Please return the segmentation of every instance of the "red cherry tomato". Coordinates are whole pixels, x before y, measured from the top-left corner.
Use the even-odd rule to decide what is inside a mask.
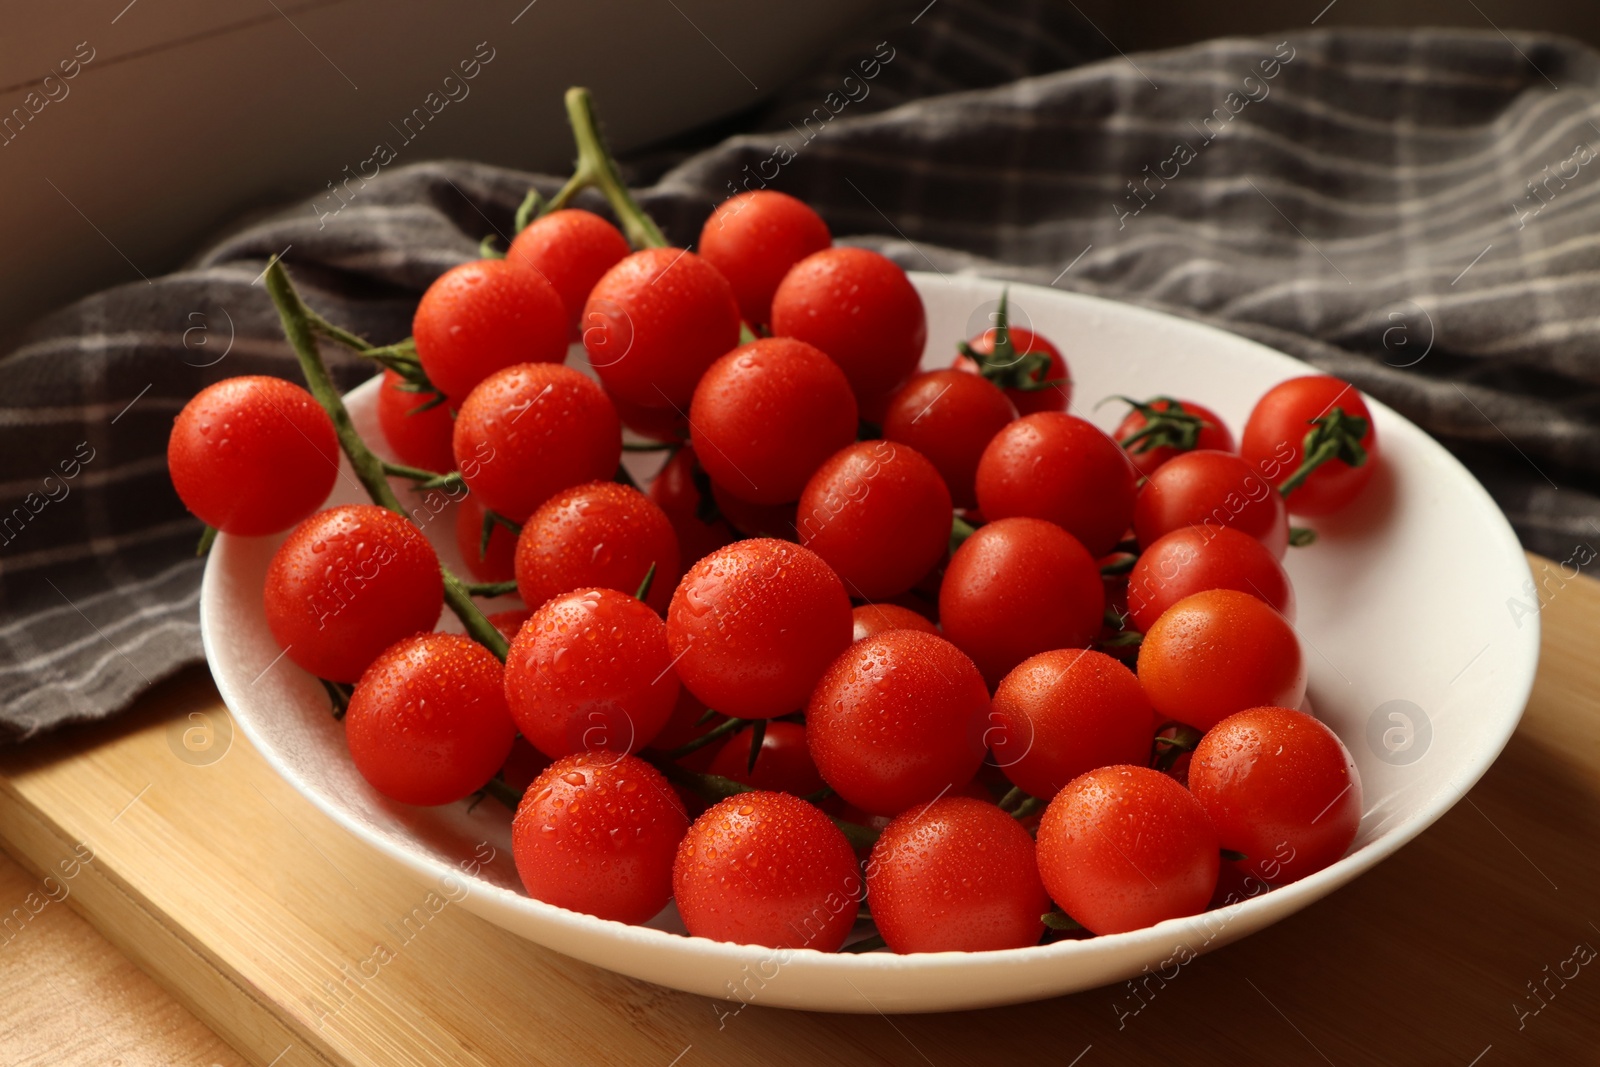
[[[697,382],[710,364],[738,343],[740,316],[731,286],[716,268],[693,253],[668,247],[636,251],[611,268],[592,289],[582,317],[583,340],[592,365],[607,391],[628,403],[642,407],[687,410]]]
[[[1060,649],[1034,655],[1009,672],[996,689],[987,740],[1007,778],[1032,796],[1048,801],[1067,783],[1087,771],[1114,764],[1145,763],[1152,745],[1151,704],[1130,669],[1106,654],[1088,650]]]
[[[626,428],[647,439],[660,442],[675,443],[686,442],[689,436],[689,425],[687,417],[682,411],[672,408],[647,408],[624,401],[608,393],[608,397],[617,411],[620,420]]]
[[[262,376],[244,376],[213,383],[191,399],[177,416],[168,442],[167,459],[173,484],[184,505],[203,522],[231,535],[258,536],[280,532],[306,517],[325,501],[338,474],[340,450],[332,422],[308,391],[281,379]]]
[[[908,445],[880,440],[858,442],[839,451],[821,466],[806,485],[798,504],[796,524],[801,543],[816,552],[832,567],[853,595],[864,599],[887,598],[908,591],[943,558],[948,550],[953,515],[949,492],[935,467]]]
[[[1133,517],[1136,488],[1135,470],[1117,443],[1086,421],[1061,412],[1043,412],[1022,417],[1003,428],[985,449],[978,467],[976,485],[979,507],[990,521],[1020,515],[1047,520],[1073,534],[1094,557],[1106,554],[1123,538]]]
[[[484,380],[465,400],[455,423],[453,446],[461,476],[481,504],[514,521],[521,522],[554,493],[571,486],[612,477],[621,457],[620,423],[612,406],[596,383],[570,368],[549,364],[527,364],[504,369]]]
[[[891,398],[883,421],[883,438],[909,445],[927,458],[943,477],[956,507],[971,508],[977,504],[975,481],[980,458],[994,436],[1017,417],[1013,405],[997,387],[979,376],[948,369],[916,375]]]
[[[387,797],[410,805],[441,805],[462,799],[481,788],[507,760],[516,732],[505,703],[502,664],[486,648],[462,634],[430,633],[406,638],[387,649],[367,668],[354,688],[344,720],[352,760],[366,781]]]
[[[510,712],[523,736],[552,759],[584,751],[634,752],[651,742],[666,724],[677,702],[679,686],[667,648],[665,627],[660,617],[632,596],[609,589],[582,589],[554,597],[538,608],[514,638],[506,660],[505,689]]]
[[[412,392],[403,389],[404,380],[397,372],[385,369],[380,387],[377,409],[379,425],[383,436],[401,463],[440,473],[455,470],[455,463],[451,443],[454,420],[447,404],[428,405],[437,399],[436,394]]]
[[[579,209],[561,209],[531,221],[511,242],[505,259],[533,269],[551,283],[560,298],[568,319],[568,337],[578,339],[580,317],[590,292],[601,277],[631,252],[627,240],[617,228],[598,215]]]
[[[1150,421],[1138,407],[1130,411],[1111,436],[1122,444],[1140,474],[1147,477],[1170,458],[1194,449],[1233,452],[1236,446],[1232,435],[1223,421],[1214,411],[1195,402],[1179,400],[1177,406],[1180,415],[1191,417],[1187,422],[1195,443],[1190,448],[1184,448],[1173,442],[1174,435],[1181,435],[1184,427],[1182,422],[1175,423],[1170,416],[1152,429],[1148,429]],[[1157,412],[1172,412],[1173,402],[1170,398],[1156,398],[1145,405]]]
[[[1134,625],[1141,633],[1147,632],[1169,607],[1190,595],[1212,589],[1231,589],[1257,596],[1292,622],[1295,606],[1293,588],[1281,564],[1259,540],[1233,529],[1192,526],[1173,530],[1153,542],[1136,561],[1128,576],[1127,601]]]
[[[941,637],[910,630],[894,630],[851,645],[818,681],[807,708],[807,736],[813,758],[824,780],[845,800],[873,814],[895,815],[971,781],[984,758],[982,732],[990,707],[988,691],[974,664],[959,649]]]
[[[1214,589],[1189,596],[1169,608],[1145,634],[1138,656],[1138,677],[1156,710],[1165,717],[1206,731],[1233,712],[1264,705],[1299,707],[1306,689],[1306,668],[1297,636],[1281,615],[1256,596],[1227,589]]]
[[[861,883],[856,857],[843,833],[816,807],[784,792],[746,792],[719,802],[694,821],[678,849],[671,880],[679,911],[691,936],[782,949],[808,948],[823,952],[835,952],[849,934],[858,912]]]
[[[505,637],[508,643],[514,640],[522,626],[532,616],[532,611],[525,608],[519,608],[493,613],[486,616],[487,620]]]
[[[852,610],[853,630],[853,641],[858,642],[891,630],[908,629],[930,634],[938,634],[937,627],[924,616],[908,608],[893,604],[870,603],[857,606]]]
[[[290,660],[320,678],[340,682],[355,682],[380,653],[403,638],[434,629],[443,605],[443,585],[438,559],[427,539],[407,520],[376,505],[347,505],[319,512],[298,525],[274,554],[266,574],[264,605],[269,629]]]
[[[421,297],[413,321],[413,335],[419,360],[433,385],[452,398],[466,397],[482,380],[505,368],[525,363],[562,363],[567,350],[567,315],[555,288],[538,272],[509,260],[475,260],[450,269],[433,282]]]
[[[997,684],[1012,668],[1033,654],[1060,648],[1087,647],[1100,633],[1105,604],[1104,588],[1096,561],[1073,536],[1051,523],[1031,518],[1008,518],[982,526],[953,554],[939,591],[940,624],[945,635],[972,658],[991,685]]]
[[[484,526],[485,511],[475,496],[468,494],[462,501],[457,511],[455,530],[457,547],[469,571],[476,581],[497,583],[512,580],[515,576],[514,564],[517,536],[511,529],[497,522],[491,524],[489,541],[485,549],[482,538]]]
[[[703,469],[730,494],[750,503],[774,505],[797,500],[809,477],[828,457],[855,440],[858,424],[856,402],[844,374],[821,350],[790,338],[764,338],[734,349],[712,364],[696,387],[689,415],[692,441]]]
[[[707,556],[688,570],[673,595],[667,619],[668,635],[678,675],[686,686],[710,707],[738,718],[772,718],[802,708],[821,674],[851,640],[851,602],[836,574],[814,553],[796,544],[770,539],[752,539],[734,543]]]
[[[1282,486],[1304,461],[1304,444],[1306,436],[1318,427],[1314,424],[1338,412],[1342,416],[1365,420],[1361,433],[1352,432],[1366,460],[1354,466],[1344,458],[1332,458],[1318,466],[1287,498],[1288,509],[1297,515],[1320,516],[1339,511],[1358,495],[1370,479],[1379,457],[1372,416],[1358,390],[1341,380],[1326,376],[1306,376],[1285,381],[1264,394],[1248,418],[1241,443],[1241,455],[1275,487]]]
[[[896,953],[1001,950],[1035,945],[1044,931],[1041,917],[1051,906],[1039,876],[1033,839],[1016,820],[990,802],[950,795],[897,817],[880,835],[867,868],[867,889],[874,922],[889,948]]]
[[[1048,364],[1042,377],[1035,374],[1035,381],[1047,383],[1044,388],[1005,388],[1005,394],[1021,415],[1050,411],[1064,411],[1070,406],[1073,384],[1065,359],[1052,343],[1040,335],[1021,327],[1008,327],[1009,337],[1018,357],[1041,354],[1047,358]],[[968,346],[981,357],[991,355],[999,335],[998,328],[990,328],[969,341]],[[955,369],[975,375],[983,373],[978,363],[962,355],[955,363]]]
[[[1170,531],[1190,526],[1236,529],[1259,540],[1278,559],[1282,559],[1288,545],[1288,523],[1283,501],[1270,484],[1243,459],[1235,454],[1213,451],[1194,451],[1174,457],[1156,470],[1139,493],[1133,514],[1133,526],[1140,545],[1147,548]]]
[[[702,508],[709,504],[710,479],[698,466],[692,447],[686,445],[675,452],[649,486],[648,496],[661,508],[673,525],[680,546],[680,562],[688,566],[734,540],[736,535],[727,522],[713,513],[709,522],[702,518]]]
[[[760,790],[784,792],[799,796],[813,795],[826,787],[818,772],[807,747],[806,727],[780,719],[767,723],[754,769],[748,769],[753,736],[751,727],[736,732],[719,751],[710,765],[710,773],[733,780]]]
[[[500,775],[512,789],[520,795],[525,794],[528,787],[552,761],[532,747],[525,738],[517,736],[512,744],[511,751],[500,771]],[[489,619],[494,622],[494,615]]]
[[[636,489],[613,482],[594,482],[557,492],[529,517],[516,543],[515,567],[519,593],[526,604],[538,606],[554,596],[584,587],[603,587],[633,594],[654,564],[656,570],[646,602],[658,612],[664,612],[680,572],[677,537],[665,512]]]
[[[1112,766],[1088,772],[1065,786],[1047,806],[1037,833],[1037,861],[1046,890],[1068,915],[1094,934],[1120,933],[1147,927],[1167,919],[1196,914],[1205,909],[1217,882],[1220,857],[1217,835],[1198,800],[1165,774],[1140,766]]]
[[[665,907],[671,895],[673,860],[689,824],[683,806],[660,772],[639,758],[611,753],[579,753],[557,760],[544,770],[525,793],[513,823],[513,850],[518,872],[531,897],[564,908],[630,924],[645,923]]]
[[[728,492],[723,486],[713,481],[711,485],[712,498],[723,519],[737,532],[748,537],[767,537],[792,541],[799,540],[796,531],[796,503],[766,505],[747,502]]]
[[[1188,785],[1215,825],[1221,847],[1246,855],[1240,865],[1272,885],[1285,885],[1325,868],[1343,856],[1355,838],[1361,818],[1363,801],[1359,775],[1347,749],[1333,731],[1310,715],[1283,707],[1261,707],[1234,713],[1207,732],[1193,753]]]
[[[852,247],[835,247],[814,253],[798,263],[787,273],[772,299],[771,325],[774,335],[799,338],[827,353],[845,371],[865,417],[879,414],[888,396],[917,368],[926,342],[926,317],[921,299],[900,267],[876,252]]]
[[[770,321],[773,294],[792,266],[811,254],[831,246],[831,234],[825,222],[810,206],[795,198],[771,189],[743,192],[720,203],[704,224],[698,245],[701,255],[731,281],[744,319],[753,324],[764,325]]]

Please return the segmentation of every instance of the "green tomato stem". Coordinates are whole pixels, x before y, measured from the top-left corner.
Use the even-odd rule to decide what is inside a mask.
[[[310,392],[330,417],[340,443],[356,475],[373,502],[409,520],[409,516],[388,482],[383,461],[368,448],[358,432],[318,350],[310,312],[294,287],[281,260],[274,256],[264,273],[265,286],[279,314],[284,333],[296,355]],[[445,601],[460,620],[467,632],[504,662],[509,643],[474,604],[464,583],[441,563]]]
[[[578,150],[578,158],[573,176],[540,213],[546,213],[565,207],[578,192],[587,187],[596,187],[606,197],[631,245],[636,248],[667,247],[667,241],[655,223],[637,204],[622,179],[620,172],[601,135],[591,95],[584,87],[571,87],[565,93],[565,106]]]

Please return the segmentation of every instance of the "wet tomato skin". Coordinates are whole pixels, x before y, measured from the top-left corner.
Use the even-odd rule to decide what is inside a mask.
[[[1296,611],[1293,587],[1281,564],[1260,541],[1231,528],[1193,526],[1176,529],[1155,540],[1139,557],[1128,576],[1127,600],[1136,630],[1146,633],[1169,607],[1188,596],[1211,589],[1224,588],[1255,595],[1292,622]]]
[[[985,951],[1025,947],[1037,943],[1044,929],[1040,918],[1051,906],[1039,876],[1033,838],[1016,820],[992,803],[964,796],[946,796],[898,817],[881,833],[867,866],[867,885],[874,923],[891,950],[898,953],[953,951]]]
[[[431,383],[449,397],[464,398],[486,377],[509,366],[527,363],[562,363],[567,350],[567,315],[556,289],[539,272],[510,260],[483,259],[461,264],[445,272],[424,291],[412,321],[417,355]]]
[[[678,698],[679,684],[670,662],[664,623],[655,612],[628,594],[609,589],[580,589],[552,598],[539,607],[517,633],[506,658],[505,687],[508,706],[521,733],[539,750],[553,759],[583,751],[633,752],[650,743],[670,719]]]
[[[425,537],[409,521],[377,505],[345,505],[312,515],[293,530],[274,555],[267,570],[264,604],[269,629],[289,660],[322,679],[354,683],[379,654],[402,638],[434,629],[443,606],[443,584],[437,556]]]
[[[995,760],[1009,780],[1030,795],[1047,801],[1076,776],[1102,766],[1143,763],[1148,759],[1152,741],[1152,706],[1131,670],[1105,653],[1080,649],[1060,649],[1034,655],[1009,672],[996,689],[987,737]]]
[[[890,603],[866,603],[852,609],[853,641],[859,641],[891,630],[909,629],[937,635],[938,629],[928,618],[908,608]]]
[[[462,634],[432,633],[405,638],[382,653],[365,671],[353,691],[344,720],[346,736],[355,765],[370,785],[386,796],[410,805],[440,805],[463,799],[482,787],[506,761],[516,732],[505,703],[502,664],[483,646]]]
[[[509,528],[498,522],[492,524],[489,541],[485,548],[482,537],[486,512],[475,497],[468,494],[458,507],[455,525],[455,532],[457,548],[474,579],[480,582],[502,582],[512,580],[515,576],[514,565],[517,535]]]
[[[834,569],[854,596],[864,599],[885,599],[908,591],[943,558],[948,550],[953,515],[950,494],[936,468],[909,445],[880,440],[853,443],[826,460],[806,484],[797,508],[796,527],[802,544],[816,552]]]
[[[861,882],[856,857],[843,833],[816,807],[787,793],[755,791],[724,799],[697,818],[681,842],[674,862],[672,884],[679,911],[691,936],[782,949],[813,949],[823,952],[838,951],[858,916]]]
[[[947,484],[955,507],[970,508],[977,505],[976,476],[982,454],[995,435],[1018,416],[1015,407],[1001,390],[982,377],[949,368],[916,375],[891,398],[884,417],[883,438],[908,445],[929,459]]]
[[[834,662],[818,682],[806,708],[807,738],[814,761],[825,782],[848,802],[877,815],[894,815],[968,783],[977,772],[984,758],[983,731],[990,708],[989,694],[981,675],[966,655],[944,638],[912,630],[893,630],[850,645]]]
[[[1182,412],[1199,418],[1202,422],[1197,434],[1195,449],[1231,452],[1236,448],[1233,436],[1221,418],[1211,409],[1192,401],[1180,400],[1176,404]],[[1137,442],[1125,449],[1141,476],[1148,476],[1167,461],[1183,452],[1173,445],[1148,445],[1144,442]],[[1144,414],[1135,408],[1127,414],[1111,436],[1119,442],[1126,441],[1149,423]],[[1172,400],[1159,398],[1150,402],[1150,406],[1160,411],[1172,410]]]
[[[1295,514],[1315,517],[1330,514],[1345,507],[1360,494],[1370,480],[1380,459],[1373,418],[1359,391],[1344,381],[1328,376],[1316,375],[1290,379],[1269,390],[1258,402],[1247,421],[1241,443],[1240,454],[1274,486],[1281,485],[1299,467],[1304,458],[1304,437],[1313,429],[1312,422],[1338,408],[1347,415],[1367,420],[1367,429],[1359,440],[1367,460],[1354,467],[1337,457],[1320,465],[1287,498],[1288,509]]]
[[[629,254],[631,250],[626,239],[614,225],[597,215],[580,209],[560,209],[534,220],[513,239],[505,259],[533,269],[551,283],[561,300],[568,322],[568,338],[577,340],[582,311],[592,288],[605,273]]]
[[[771,718],[801,709],[823,671],[850,642],[852,625],[850,601],[837,575],[813,552],[792,543],[765,538],[738,541],[705,557],[688,570],[674,592],[667,616],[668,635],[677,673],[685,685],[710,707],[732,717]]]
[[[1222,848],[1244,853],[1243,869],[1271,884],[1280,886],[1317,872],[1342,857],[1356,837],[1362,815],[1363,799],[1359,774],[1349,752],[1334,732],[1312,716],[1286,707],[1259,707],[1234,713],[1207,732],[1193,753],[1188,785],[1215,825]]]
[[[397,372],[385,369],[380,387],[377,407],[380,430],[401,463],[443,474],[456,468],[451,443],[454,421],[448,403],[433,404],[438,395],[430,392],[410,392],[399,387],[405,382]]]
[[[624,923],[644,923],[665,907],[672,893],[672,862],[689,824],[683,806],[660,772],[639,758],[607,752],[573,754],[552,762],[529,786],[513,820],[513,850],[518,872],[530,896],[547,903]]]
[[[204,522],[224,532],[244,536],[260,536],[280,532],[305,519],[325,501],[339,472],[340,449],[331,419],[306,390],[282,379],[264,376],[240,376],[211,384],[188,402],[174,421],[167,448],[169,473],[183,505]]]
[[[791,266],[813,253],[829,247],[833,241],[826,223],[810,206],[795,198],[776,191],[763,189],[740,193],[720,203],[703,225],[698,246],[700,253],[730,280],[745,321],[762,326],[770,322],[772,297]]]
[[[709,773],[730,779],[760,790],[784,792],[803,797],[821,791],[826,786],[817,771],[807,746],[806,729],[802,724],[775,719],[766,725],[759,754],[753,770],[749,768],[749,755],[752,743],[752,729],[748,727],[732,735],[710,763]]]
[[[1038,827],[1037,857],[1043,882],[1052,899],[1070,916],[1094,934],[1122,933],[1204,910],[1217,883],[1220,858],[1217,834],[1200,803],[1182,786],[1164,774],[1144,766],[1102,767],[1071,781],[1048,805]]]
[[[1256,538],[1280,561],[1287,550],[1289,529],[1283,498],[1244,459],[1231,453],[1199,450],[1178,455],[1155,470],[1139,493],[1133,513],[1133,527],[1140,546],[1146,549],[1165,534],[1191,525],[1208,529],[1231,528]]]
[[[580,588],[599,587],[634,593],[654,564],[656,570],[646,602],[658,612],[664,612],[679,574],[679,553],[676,532],[663,510],[635,488],[609,481],[588,483],[556,492],[529,517],[516,541],[515,568],[518,590],[525,603],[537,607],[552,597]]]
[[[1306,686],[1306,666],[1298,638],[1285,619],[1256,596],[1228,589],[1214,589],[1192,595],[1170,607],[1146,633],[1139,649],[1137,673],[1158,714],[1205,732],[1236,711],[1264,705],[1297,707],[1303,702]]]
[[[1067,363],[1057,347],[1043,336],[1021,327],[1008,327],[1010,340],[1018,355],[1043,354],[1049,361],[1042,378],[1035,379],[1046,383],[1044,388],[1028,389],[1009,387],[1004,392],[1021,416],[1044,411],[1064,411],[1069,408],[1073,392],[1073,383]],[[986,356],[992,354],[999,332],[997,328],[990,328],[969,340],[969,347],[976,353]],[[962,355],[956,360],[955,369],[976,375],[981,373],[978,363]]]

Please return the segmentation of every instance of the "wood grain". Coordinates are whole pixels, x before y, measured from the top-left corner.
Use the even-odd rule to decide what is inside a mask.
[[[1600,1043],[1600,967],[1576,963],[1575,946],[1600,946],[1600,754],[1600,584],[1583,577],[1546,593],[1544,659],[1528,715],[1502,757],[1464,801],[1408,848],[1348,888],[1264,932],[1180,968],[1176,975],[1013,1008],[935,1016],[818,1015],[724,1004],[622,978],[520,941],[448,904],[409,933],[400,920],[425,900],[426,888],[340,830],[278,779],[240,735],[208,766],[183,761],[173,746],[190,713],[226,716],[205,673],[194,670],[158,688],[118,721],[0,756],[0,839],[38,878],[84,843],[95,855],[74,878],[64,908],[53,904],[36,921],[74,924],[46,950],[43,924],[0,953],[6,1062],[111,1063],[110,1046],[127,1064],[183,1025],[181,1008],[147,990],[138,976],[66,912],[73,908],[254,1064],[682,1064],[1050,1064],[1181,1063],[1480,1064],[1593,1062]],[[42,999],[71,1006],[56,1029],[13,1025],[12,1004],[42,1014]],[[221,1054],[193,1051],[158,1062],[232,1063]],[[30,882],[0,879],[0,901],[22,899]],[[115,1045],[72,1046],[88,1029]],[[391,960],[361,969],[381,943]]]

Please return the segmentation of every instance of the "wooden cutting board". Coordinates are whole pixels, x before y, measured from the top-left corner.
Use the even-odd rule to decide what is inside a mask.
[[[279,780],[230,723],[204,670],[189,671],[151,691],[128,716],[0,755],[0,839],[32,877],[0,879],[6,910],[47,887],[255,1065],[624,1064],[1051,1064],[1072,1067],[1117,1063],[1501,1064],[1594,1062],[1600,1043],[1600,966],[1583,963],[1600,941],[1600,582],[1581,578],[1546,586],[1544,661],[1527,717],[1502,757],[1469,796],[1416,842],[1348,888],[1270,929],[1131,989],[1127,984],[1025,1006],[937,1016],[817,1015],[716,1002],[622,978],[518,940],[446,901],[429,908],[426,888],[345,833]],[[63,1034],[87,1025],[79,962],[66,950],[40,962],[35,984],[56,988]],[[182,734],[209,721],[213,748],[197,757]],[[136,1028],[143,1001],[132,994],[113,1017]],[[20,955],[0,943],[0,971],[13,980]],[[67,1053],[38,1062],[111,1062]]]

